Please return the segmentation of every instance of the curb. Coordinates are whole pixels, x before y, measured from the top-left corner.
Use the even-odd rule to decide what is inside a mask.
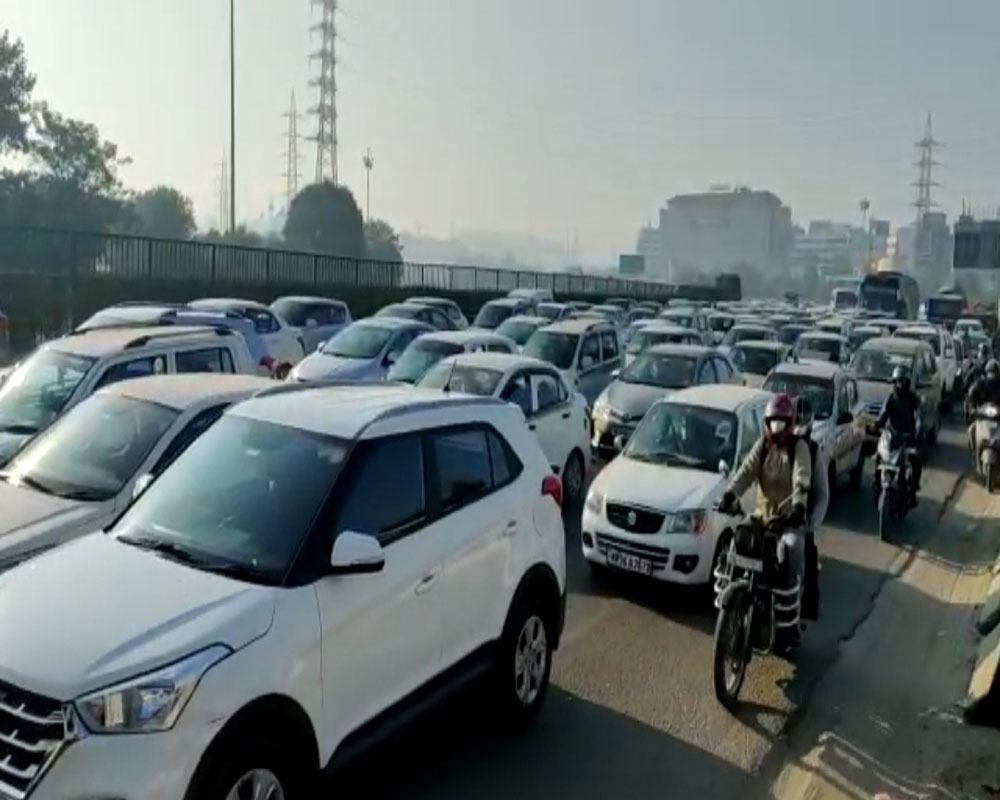
[[[1000,622],[1000,556],[993,568],[993,576],[986,597],[979,611],[976,626],[979,633],[985,636],[991,632]]]
[[[979,611],[976,628],[984,637],[980,642],[967,695],[961,706],[965,720],[972,724],[994,724],[1000,711],[1000,556],[998,556],[986,598]]]

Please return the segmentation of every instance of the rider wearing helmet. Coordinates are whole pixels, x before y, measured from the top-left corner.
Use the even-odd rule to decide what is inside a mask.
[[[972,410],[981,405],[992,404],[1000,406],[1000,363],[995,359],[990,359],[986,364],[982,374],[972,385],[967,393],[965,408],[967,422],[971,422],[968,428],[969,440],[972,450],[976,452],[975,434],[976,424],[971,420]]]
[[[766,520],[785,514],[788,524],[794,529],[783,537],[791,556],[790,562],[801,587],[804,582],[805,571],[804,539],[800,530],[806,523],[807,504],[812,478],[812,466],[809,446],[804,439],[796,435],[795,405],[787,394],[778,394],[771,399],[766,407],[764,432],[748,453],[723,496],[720,505],[720,510],[725,513],[738,508],[738,499],[756,482],[759,488],[757,514]]]
[[[874,426],[880,432],[888,423],[893,431],[908,438],[915,445],[920,428],[922,403],[920,397],[911,389],[909,372],[903,366],[896,366],[892,373],[893,391],[886,400]],[[910,488],[910,504],[916,506],[916,497],[919,490],[922,471],[922,466],[919,454],[915,447],[909,447],[909,454],[912,470],[912,484]]]

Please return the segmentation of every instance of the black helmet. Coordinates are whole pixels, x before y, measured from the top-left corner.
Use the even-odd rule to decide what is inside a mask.
[[[996,380],[1000,379],[1000,363],[995,359],[990,359],[986,364],[984,372],[986,378],[990,380]]]
[[[980,361],[984,361],[990,357],[990,351],[988,345],[984,342],[979,344],[977,352],[977,356]]]
[[[897,389],[904,390],[909,388],[910,382],[910,377],[908,371],[902,366],[896,366],[892,372],[891,379],[893,384]]]

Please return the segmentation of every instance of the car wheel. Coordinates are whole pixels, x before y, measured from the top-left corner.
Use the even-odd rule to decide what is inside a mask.
[[[575,449],[568,457],[562,472],[562,481],[564,489],[564,493],[567,503],[575,503],[581,500],[583,496],[586,477],[583,456]]]
[[[284,749],[280,742],[253,736],[249,738],[235,738],[208,763],[199,768],[198,773],[186,796],[186,800],[242,800],[246,798],[268,798],[272,800],[300,800],[307,797],[309,769]]]
[[[537,593],[529,592],[519,599],[508,618],[495,667],[498,700],[502,716],[512,726],[521,726],[532,720],[540,708],[546,694],[550,677],[553,636],[551,613]]]
[[[287,364],[281,364],[275,371],[275,378],[279,380],[286,380],[291,370],[291,366]]]

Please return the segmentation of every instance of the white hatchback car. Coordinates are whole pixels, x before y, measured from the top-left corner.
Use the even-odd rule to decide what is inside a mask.
[[[568,502],[581,500],[590,464],[590,423],[586,400],[578,393],[570,393],[559,371],[550,363],[523,356],[494,353],[468,353],[443,360],[428,371],[419,383],[421,387],[497,397],[518,406],[526,418],[529,429],[533,431],[554,472],[561,476]]]
[[[901,327],[894,332],[894,337],[926,341],[932,348],[942,382],[942,404],[947,407],[956,400],[956,389],[959,366],[951,334],[943,328],[924,323]]]
[[[764,410],[772,393],[740,386],[709,385],[685,389],[653,404],[620,456],[609,463],[593,482],[584,505],[581,528],[583,557],[594,567],[605,567],[681,584],[704,584],[710,582],[715,562],[728,545],[736,520],[715,510],[730,477],[761,434]],[[752,487],[742,499],[744,507],[754,507],[757,490]]]
[[[149,800],[307,797],[322,768],[337,762],[450,691],[489,676],[499,712],[521,723],[533,717],[545,698],[553,650],[559,643],[565,599],[565,549],[560,484],[516,408],[490,398],[453,397],[392,385],[321,388],[287,383],[230,409],[165,471],[107,531],[87,535],[0,575],[0,795],[19,799],[138,798]]]

